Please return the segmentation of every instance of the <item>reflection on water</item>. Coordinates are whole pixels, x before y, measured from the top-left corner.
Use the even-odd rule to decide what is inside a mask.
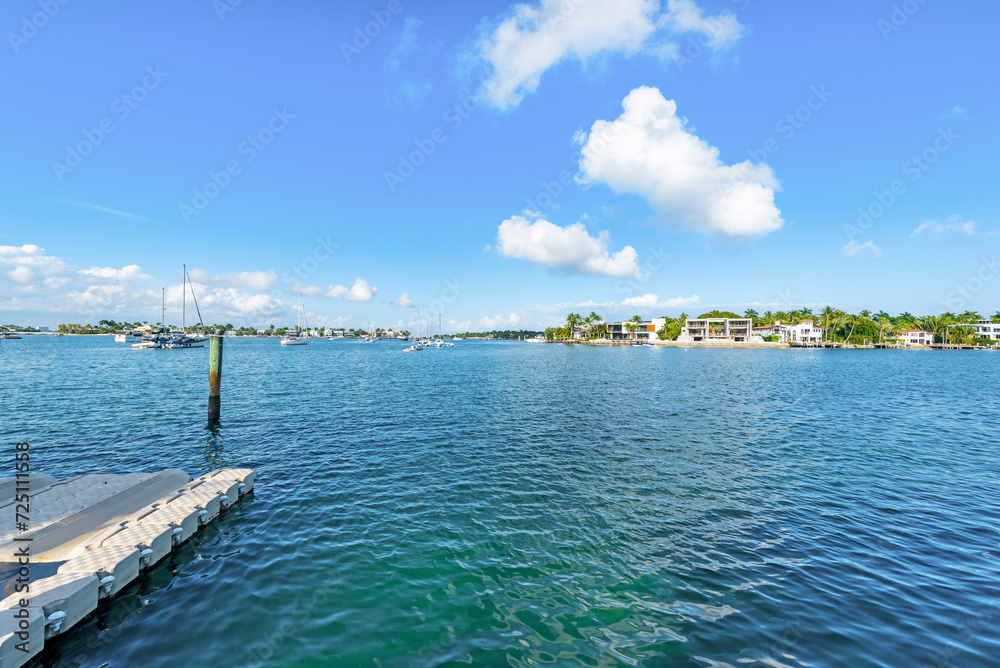
[[[218,541],[224,523],[242,515],[245,509],[254,500],[251,492],[199,531],[187,542],[171,551],[169,555],[150,570],[142,572],[136,580],[113,599],[101,601],[96,612],[55,640],[48,640],[40,663],[48,668],[79,668],[92,665],[102,665],[108,660],[107,651],[127,630],[130,616],[156,601],[156,593],[171,588],[176,579],[191,576],[189,567],[195,562],[205,558],[204,549]]]

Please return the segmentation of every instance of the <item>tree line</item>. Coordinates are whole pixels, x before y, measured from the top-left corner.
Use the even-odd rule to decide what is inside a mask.
[[[824,331],[824,341],[859,345],[891,342],[901,336],[905,330],[923,330],[934,334],[936,343],[952,343],[970,345],[990,345],[995,342],[977,336],[976,331],[968,325],[984,320],[1000,323],[1000,310],[988,318],[975,311],[918,316],[906,311],[894,316],[884,311],[873,312],[866,309],[854,315],[831,306],[827,306],[815,312],[810,308],[793,309],[786,311],[765,311],[761,313],[752,308],[745,310],[742,315],[729,311],[715,310],[699,315],[697,319],[710,318],[751,318],[755,327],[775,324],[794,325],[810,320]],[[578,331],[582,331],[582,338],[590,340],[608,338],[608,324],[598,313],[592,312],[585,317],[576,312],[568,314],[564,325],[546,328],[544,335],[547,340],[566,340],[575,338]],[[689,316],[683,313],[676,317],[664,316],[665,324],[657,333],[659,340],[677,340]],[[645,319],[635,314],[623,324],[633,338],[638,325]],[[776,336],[767,338],[778,340]]]

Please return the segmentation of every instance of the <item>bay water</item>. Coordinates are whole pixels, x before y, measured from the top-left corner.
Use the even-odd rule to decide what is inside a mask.
[[[194,475],[225,465],[256,469],[256,492],[55,645],[42,666],[704,666],[1000,666],[1000,352],[595,347],[463,341],[450,348],[403,354],[404,343],[316,340],[307,346],[281,347],[276,339],[225,340],[221,426],[206,426],[208,350],[140,351],[104,337],[29,336],[0,346],[0,428],[11,478],[16,441],[30,441],[33,469],[62,478],[97,471],[121,473],[179,467]]]

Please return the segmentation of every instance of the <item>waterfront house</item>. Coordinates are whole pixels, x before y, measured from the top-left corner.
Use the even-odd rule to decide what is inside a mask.
[[[701,318],[695,319],[687,318],[681,333],[677,340],[680,343],[716,343],[720,344],[735,343],[763,343],[762,337],[754,332],[752,318]]]
[[[824,333],[824,329],[815,325],[813,320],[804,320],[798,324],[786,326],[786,338],[784,342],[792,343],[815,344],[822,342]]]
[[[614,323],[607,323],[608,333],[608,338],[614,340],[629,340],[652,341],[658,339],[658,332],[664,328],[666,322],[665,318],[655,318],[650,320],[644,320],[638,323],[630,321],[626,321]]]
[[[962,323],[952,326],[957,327],[971,328],[974,332],[976,337],[996,341],[1000,341],[1000,323],[994,323],[990,320],[980,320],[975,323]]]
[[[935,342],[935,333],[921,330],[915,330],[909,329],[900,332],[896,338],[900,340],[905,346],[929,346]]]
[[[780,341],[787,339],[787,327],[777,322],[769,325],[759,326],[753,328],[753,334],[761,337],[772,336],[778,336]]]

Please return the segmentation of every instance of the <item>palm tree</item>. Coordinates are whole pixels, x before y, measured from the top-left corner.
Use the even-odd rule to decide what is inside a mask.
[[[850,340],[853,335],[856,325],[859,321],[859,317],[855,315],[850,314],[846,314],[846,322],[850,322],[851,326],[851,329],[845,340],[845,345],[850,343]]]
[[[567,324],[570,329],[570,338],[574,338],[575,330],[576,326],[580,325],[581,320],[581,316],[577,313],[570,313],[566,319]]]
[[[994,323],[1000,323],[1000,310],[999,310],[991,317],[991,321]]]
[[[765,324],[772,324],[775,317],[774,313],[769,310],[764,312],[763,317]]]
[[[828,305],[821,310],[820,315],[822,319],[825,336],[829,334],[829,327],[830,321],[834,318],[836,311],[834,308]]]
[[[630,332],[634,334],[640,323],[644,322],[643,321],[642,317],[638,315],[634,315],[629,321],[628,325]],[[633,338],[637,338],[637,336]]]
[[[758,314],[754,309],[750,308],[752,309],[747,309],[744,313],[744,317],[754,319],[758,318]]]
[[[982,319],[980,315],[974,311],[967,311],[963,313],[959,317],[963,323],[973,323],[977,322]]]

